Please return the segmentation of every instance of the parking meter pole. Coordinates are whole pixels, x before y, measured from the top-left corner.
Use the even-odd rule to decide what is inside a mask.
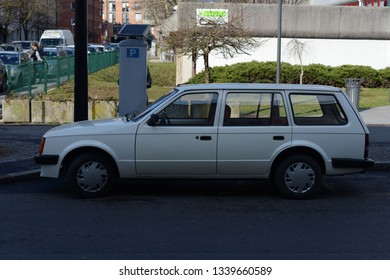
[[[124,116],[128,113],[139,112],[145,108],[147,104],[147,95],[146,91],[147,75],[147,44],[145,41],[136,39],[127,39],[119,43],[120,55],[119,66],[120,70],[119,77],[119,116]]]

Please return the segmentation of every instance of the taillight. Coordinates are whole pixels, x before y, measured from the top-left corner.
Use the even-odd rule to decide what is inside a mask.
[[[39,150],[38,154],[39,152],[39,155],[42,155],[44,148],[45,142],[45,138],[42,138],[41,141]]]
[[[365,136],[365,142],[364,157],[366,159],[368,159],[369,143],[369,134],[366,133]]]

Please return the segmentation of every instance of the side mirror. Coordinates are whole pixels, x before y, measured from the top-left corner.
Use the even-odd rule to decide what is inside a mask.
[[[148,122],[148,125],[152,126],[156,126],[155,125],[159,120],[160,119],[158,114],[152,114]]]

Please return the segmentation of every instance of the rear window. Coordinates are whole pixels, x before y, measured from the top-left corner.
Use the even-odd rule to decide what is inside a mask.
[[[295,93],[290,95],[290,100],[292,105],[294,121],[296,125],[345,125],[348,121],[345,114],[340,105],[338,101],[334,95],[312,94],[303,94]]]

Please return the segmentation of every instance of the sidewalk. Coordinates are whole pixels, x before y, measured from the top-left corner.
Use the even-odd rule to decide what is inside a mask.
[[[0,184],[4,183],[27,180],[35,178],[39,178],[40,167],[36,165],[33,159],[34,155],[38,151],[39,145],[34,143],[20,141],[16,140],[0,140]],[[369,154],[371,159],[375,160],[375,164],[372,170],[390,170],[390,142],[371,142],[370,145]],[[368,126],[390,126],[390,106],[385,106],[359,112]]]

